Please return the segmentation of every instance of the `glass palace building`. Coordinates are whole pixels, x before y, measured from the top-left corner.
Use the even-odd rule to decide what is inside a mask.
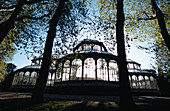
[[[65,93],[69,92],[78,94],[79,93],[85,94],[83,93],[106,94],[119,94],[119,72],[117,64],[118,60],[117,56],[109,53],[103,43],[97,40],[88,39],[84,39],[77,44],[73,49],[73,53],[64,56],[60,58],[52,56],[52,62],[50,67],[49,74],[46,86],[46,90],[50,89],[51,92],[56,93]],[[140,68],[141,64],[129,59],[127,61],[127,65],[129,73],[129,78],[131,89],[134,94],[140,94],[144,95],[151,94],[155,95],[159,94],[159,89],[156,80],[156,72],[153,70],[145,70]],[[42,57],[38,57],[33,59],[31,64],[15,71],[15,74],[11,88],[15,89],[20,88],[20,89],[25,88],[25,90],[28,88],[33,88],[40,73],[39,73],[41,66],[42,61]]]

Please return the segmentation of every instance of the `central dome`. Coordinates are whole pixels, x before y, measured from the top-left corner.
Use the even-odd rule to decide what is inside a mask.
[[[74,49],[73,47],[73,52],[83,52],[81,51],[86,52],[99,52],[103,51],[107,52],[107,50],[105,46],[104,47],[103,43],[98,41],[98,40],[89,39],[85,39],[81,41],[80,41]]]

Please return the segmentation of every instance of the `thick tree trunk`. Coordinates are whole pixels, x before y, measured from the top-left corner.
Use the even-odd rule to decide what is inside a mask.
[[[51,63],[51,56],[53,44],[53,41],[56,35],[56,27],[61,15],[64,8],[65,2],[65,0],[60,0],[60,2],[56,11],[53,17],[50,21],[50,26],[47,37],[44,51],[43,59],[41,67],[39,76],[36,82],[36,87],[35,85],[34,92],[32,94],[32,102],[37,103],[43,102],[44,100],[44,92],[48,76],[49,72],[49,68]]]
[[[7,35],[10,30],[14,28],[14,24],[16,19],[18,15],[21,11],[24,4],[25,4],[25,0],[19,0],[17,6],[16,6],[14,11],[8,20],[0,24],[0,44],[2,42]]]
[[[118,56],[118,61],[119,75],[120,91],[120,106],[121,110],[122,110],[126,109],[124,110],[130,109],[128,110],[132,109],[133,105],[132,94],[131,96],[130,85],[128,76],[128,72],[126,58],[125,48],[124,35],[124,19],[123,4],[123,0],[118,0],[117,3],[117,14],[116,31],[117,46]]]
[[[161,34],[165,42],[165,43],[169,50],[170,52],[170,36],[166,28],[166,26],[163,13],[162,12],[157,5],[155,1],[156,0],[151,0],[151,4],[152,4],[153,11],[156,11],[153,13],[156,13],[156,17],[158,21],[159,26],[161,31]]]

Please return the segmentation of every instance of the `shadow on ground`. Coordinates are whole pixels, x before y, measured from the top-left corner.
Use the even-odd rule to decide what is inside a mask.
[[[140,96],[142,97],[138,97],[134,99],[135,103],[141,111],[170,111],[170,97],[158,97],[154,96],[156,97],[148,96]]]
[[[51,102],[35,105],[27,108],[23,111],[27,110],[25,111],[41,111],[39,110],[44,111],[118,111],[118,105],[116,103],[112,102],[104,102],[86,101],[83,101],[79,102]]]
[[[15,99],[17,98],[13,99],[3,99],[5,100],[1,99],[0,100],[0,111],[18,111],[27,107],[30,107],[31,106],[30,101],[30,99],[28,98],[20,98],[22,99],[19,98]]]
[[[112,102],[101,102],[103,101],[97,102],[92,102],[84,101],[81,103],[66,107],[65,110],[66,111],[118,111],[118,105],[116,103]]]
[[[113,100],[114,101],[109,101],[93,100],[95,99],[90,100],[86,100],[82,99],[69,101],[67,100],[48,99],[46,99],[45,103],[37,104],[32,104],[30,100],[30,95],[24,96],[18,96],[21,94],[17,94],[17,97],[15,98],[16,95],[14,93],[13,98],[10,93],[8,98],[8,96],[4,94],[2,94],[6,96],[4,96],[0,98],[0,111],[119,111],[119,103]],[[136,111],[169,111],[170,109],[170,97],[162,97],[144,96],[136,96],[133,98],[136,105]],[[91,97],[90,95],[88,99]]]

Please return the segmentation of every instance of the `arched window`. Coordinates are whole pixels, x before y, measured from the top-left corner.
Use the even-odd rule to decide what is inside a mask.
[[[22,79],[21,77],[23,77],[23,75],[21,76],[18,74],[21,72],[16,72],[13,80],[12,85],[18,85],[19,83]]]
[[[53,72],[49,72],[48,78],[47,80],[47,84],[45,85],[50,86],[54,85],[54,73]]]
[[[98,80],[103,80],[107,81],[108,79],[107,65],[107,63],[105,59],[101,58],[100,57],[97,61],[97,74]]]
[[[156,89],[157,88],[156,81],[154,77],[150,76],[150,79],[151,89]]]
[[[84,62],[84,72],[83,79],[86,80],[95,80],[95,62],[93,58],[87,58]]]
[[[36,83],[36,81],[38,77],[37,72],[33,71],[31,74],[31,80],[30,78],[31,85],[35,85]]]
[[[140,75],[138,78],[139,79],[138,83],[139,83],[140,88],[145,88],[145,82],[144,77]]]
[[[82,45],[84,46],[84,51],[87,52],[91,52],[92,50],[92,45],[90,44],[86,44]]]
[[[72,62],[71,71],[70,80],[81,80],[82,74],[82,61],[79,59],[74,59]]]
[[[130,86],[132,89],[132,80],[130,75],[129,78]]]
[[[23,81],[23,85],[29,85],[30,72],[29,71],[25,72],[25,73]]]
[[[151,86],[150,81],[148,76],[145,76],[145,81],[146,87],[147,89],[151,89]]]
[[[138,81],[136,76],[134,74],[132,77],[132,88],[138,88]]]
[[[63,69],[63,72],[62,81],[68,81],[69,79],[70,65],[70,61],[68,60],[66,61],[65,61]]]
[[[98,45],[93,44],[92,46],[93,50],[93,52],[99,52],[100,50],[100,46]]]
[[[19,71],[18,81],[17,85],[22,85],[23,83],[24,76],[24,72],[22,70],[20,73]]]
[[[59,63],[56,74],[56,82],[61,82],[62,80],[62,72],[63,74],[62,67],[62,63]]]
[[[112,81],[118,81],[119,79],[118,72],[118,68],[117,64],[115,60],[110,60],[109,63],[109,80]]]

